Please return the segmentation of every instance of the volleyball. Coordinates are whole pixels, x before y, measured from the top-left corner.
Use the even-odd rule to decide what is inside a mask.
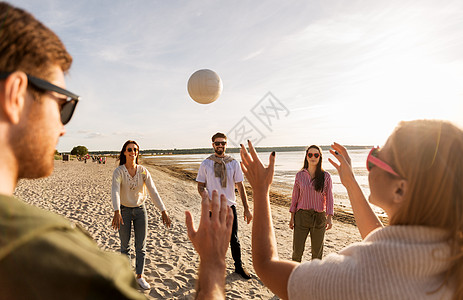
[[[202,69],[193,73],[189,78],[187,86],[188,92],[191,98],[198,103],[203,104],[208,104],[214,102],[220,95],[222,91],[222,82],[218,74],[211,70],[207,69]]]

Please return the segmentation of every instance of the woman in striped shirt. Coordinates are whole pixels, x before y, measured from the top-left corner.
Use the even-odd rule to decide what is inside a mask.
[[[301,262],[306,240],[309,233],[311,238],[312,259],[316,258],[321,259],[323,255],[323,247],[325,231],[332,228],[333,204],[332,181],[329,173],[325,172],[322,168],[322,152],[320,147],[315,145],[310,145],[306,151],[303,168],[296,175],[292,196],[292,202],[290,207],[291,217],[289,227],[294,230],[293,239],[293,246],[292,261]]]

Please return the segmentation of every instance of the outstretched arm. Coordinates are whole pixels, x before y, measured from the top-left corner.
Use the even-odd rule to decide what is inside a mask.
[[[201,207],[201,217],[199,226],[197,230],[194,228],[192,214],[188,211],[185,212],[188,235],[200,257],[200,264],[198,272],[198,280],[196,290],[197,290],[196,299],[225,299],[225,272],[226,266],[225,261],[225,257],[229,242],[233,223],[233,217],[231,209],[228,207],[226,197],[221,194],[220,203],[217,191],[213,190],[211,202],[206,191],[201,194],[202,198]],[[211,208],[212,215],[210,216],[209,208]]]
[[[383,226],[366,199],[358,183],[355,178],[351,165],[351,160],[345,147],[337,143],[333,143],[330,152],[338,160],[339,164],[335,163],[330,157],[329,159],[330,163],[336,168],[339,174],[342,184],[346,187],[358,229],[363,239],[373,230]]]
[[[276,240],[272,222],[269,195],[270,186],[273,179],[275,159],[275,152],[271,154],[268,167],[264,167],[259,159],[251,142],[248,140],[249,154],[243,145],[241,145],[241,167],[253,190],[254,210],[255,211],[252,230],[252,249],[253,265],[257,274],[264,284],[282,299],[288,299],[287,288],[288,280],[291,273],[298,263],[280,260],[278,256]]]
[[[171,221],[166,209],[166,208],[161,198],[153,181],[149,171],[145,168],[143,168],[143,172],[147,173],[146,174],[144,180],[145,180],[145,184],[150,195],[151,199],[154,204],[161,212],[162,220],[164,225],[169,228],[171,225]]]

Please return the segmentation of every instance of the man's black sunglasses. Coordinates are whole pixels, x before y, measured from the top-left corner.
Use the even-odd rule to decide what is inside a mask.
[[[74,112],[76,106],[80,98],[79,96],[71,92],[57,86],[49,82],[39,78],[26,74],[29,82],[34,88],[45,91],[52,91],[60,94],[66,96],[66,102],[60,106],[60,111],[61,121],[63,125],[66,125],[71,119]],[[12,72],[0,72],[0,80],[6,79]]]

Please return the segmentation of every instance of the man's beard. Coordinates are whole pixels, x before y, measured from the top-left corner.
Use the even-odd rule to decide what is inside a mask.
[[[52,139],[43,127],[39,122],[37,122],[33,116],[29,115],[29,119],[28,122],[9,137],[10,143],[16,151],[15,150],[15,155],[18,162],[18,179],[25,178],[29,178],[31,179],[45,177],[51,175],[54,165],[53,151],[49,144],[51,139]]]
[[[224,149],[222,148],[216,148],[218,149],[214,149],[216,154],[218,155],[222,155],[224,153]]]

